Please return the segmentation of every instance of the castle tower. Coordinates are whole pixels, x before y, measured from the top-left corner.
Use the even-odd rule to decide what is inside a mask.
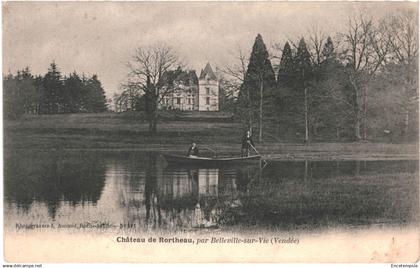
[[[205,67],[201,72],[199,79],[199,83],[198,106],[198,111],[219,111],[219,82],[209,63]]]

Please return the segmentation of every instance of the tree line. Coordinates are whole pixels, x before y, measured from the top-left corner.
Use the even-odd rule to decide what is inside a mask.
[[[267,48],[260,33],[256,37],[250,54],[239,51],[238,61],[219,69],[221,90],[220,107],[233,112],[246,129],[251,129],[260,141],[271,139],[309,142],[319,140],[366,140],[380,137],[390,139],[415,139],[418,135],[418,36],[417,13],[408,11],[397,11],[383,19],[373,19],[363,14],[348,19],[347,27],[341,33],[331,34],[313,30],[306,36],[276,44],[271,49]],[[33,76],[28,68],[18,71],[16,75],[9,74],[3,78],[4,92],[4,111],[6,117],[15,118],[23,114],[42,114],[92,112],[101,112],[107,109],[104,91],[96,75],[88,78],[75,72],[67,76],[63,76],[53,62],[44,76]],[[183,64],[175,50],[169,45],[162,43],[137,48],[127,64],[129,71],[126,82],[121,85],[122,93],[115,96],[115,105],[122,110],[141,110],[148,122],[150,133],[156,133],[159,114],[159,104],[170,89],[171,80]]]
[[[89,77],[74,72],[66,76],[62,75],[54,61],[49,67],[48,71],[44,76],[31,74],[29,67],[17,71],[16,76],[10,73],[3,77],[3,95],[4,115],[6,118],[15,119],[25,114],[46,114],[69,113],[94,112],[105,112],[107,108],[105,93],[100,82],[96,74]]]
[[[365,15],[361,15],[349,19],[346,31],[336,34],[333,38],[319,31],[313,31],[306,37],[301,37],[298,43],[288,40],[282,45],[276,44],[274,51],[280,51],[279,65],[271,64],[276,55],[268,50],[260,33],[256,38],[249,59],[243,56],[243,52],[239,51],[238,62],[223,69],[227,90],[236,91],[234,112],[247,129],[253,129],[260,141],[267,139],[291,139],[300,140],[306,143],[312,140],[367,140],[373,137],[381,137],[387,139],[415,139],[418,133],[418,52],[417,18],[415,12],[400,12],[380,20],[375,20]]]

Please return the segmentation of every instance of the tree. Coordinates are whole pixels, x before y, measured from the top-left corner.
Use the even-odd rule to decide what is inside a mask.
[[[105,93],[100,81],[98,79],[97,75],[93,75],[91,78],[84,81],[84,84],[82,96],[82,107],[85,111],[90,112],[98,113],[99,112],[103,112],[107,110]]]
[[[45,89],[43,86],[43,78],[41,75],[37,75],[36,77],[35,75],[33,82],[35,89],[31,97],[32,105],[33,108],[32,113],[37,115],[42,113],[42,111],[43,97],[45,93]]]
[[[417,130],[415,118],[410,119],[411,115],[418,115],[418,31],[417,16],[415,12],[411,11],[406,11],[404,12],[400,12],[383,20],[381,24],[386,32],[390,34],[390,38],[391,52],[393,65],[387,71],[394,69],[390,76],[387,76],[388,80],[392,78],[397,81],[399,85],[397,88],[402,88],[400,99],[404,114],[403,125],[403,135],[405,136],[409,133],[410,121],[416,130]]]
[[[337,63],[337,57],[334,46],[333,42],[330,36],[328,36],[327,39],[326,43],[324,45],[323,49],[322,49],[320,65],[330,64],[333,63]]]
[[[26,68],[18,72],[18,75],[14,78],[17,80],[17,84],[19,88],[19,95],[23,104],[23,109],[24,113],[29,114],[37,114],[41,96],[42,93],[37,85],[34,77],[31,73],[28,66]]]
[[[276,83],[274,71],[270,61],[268,52],[261,35],[259,33],[255,40],[251,54],[244,81],[240,91],[240,96],[244,99],[247,106],[246,108],[254,114],[257,113],[259,120],[259,140],[261,143],[263,136],[263,105],[264,102],[270,102]]]
[[[247,129],[250,129],[252,126],[252,111],[246,108],[247,106],[246,102],[249,98],[248,94],[245,99],[245,97],[239,97],[241,93],[241,87],[244,82],[247,69],[248,61],[244,55],[244,53],[239,46],[237,56],[232,60],[230,64],[225,65],[222,69],[218,69],[218,76],[220,80],[220,90],[222,91],[220,95],[220,108],[222,109],[226,108],[228,110],[232,111],[247,125]]]
[[[227,80],[223,75],[219,73],[217,76],[219,79],[219,110],[222,111],[233,112],[237,112],[235,109],[237,99],[235,94],[237,91],[237,87],[233,85],[232,81]]]
[[[354,121],[355,140],[367,140],[367,86],[369,81],[386,61],[391,48],[389,34],[381,28],[374,25],[374,20],[362,14],[358,17],[350,18],[347,31],[341,35],[341,41],[343,46],[342,57],[343,63],[347,65],[347,78],[349,82],[353,97],[353,107],[355,116]],[[362,136],[360,129],[362,124]]]
[[[313,69],[313,74],[312,78],[308,84],[308,108],[310,112],[308,116],[309,133],[312,138],[317,138],[321,134],[330,138],[330,133],[336,133],[336,137],[340,137],[340,125],[336,125],[342,121],[336,121],[335,118],[341,118],[340,110],[335,108],[340,103],[341,93],[343,87],[342,83],[336,79],[338,77],[343,78],[341,74],[342,70],[341,65],[339,65],[335,54],[334,47],[331,37],[325,38],[322,33],[314,32],[310,38],[310,47]],[[332,127],[334,131],[332,132]]]
[[[50,66],[45,76],[33,76],[28,67],[22,70],[18,70],[16,76],[9,74],[3,78],[4,84],[5,112],[8,118],[17,118],[21,115],[26,114],[45,114],[66,113],[89,112],[102,112],[107,110],[105,93],[96,75],[93,75],[89,80],[83,75],[81,78],[75,71],[67,77],[62,77],[54,61]]]
[[[130,92],[126,90],[122,90],[121,92],[117,93],[115,93],[113,98],[114,98],[115,111],[118,112],[125,112],[132,109],[137,106],[138,101],[135,101],[141,97],[139,96],[130,96]],[[144,101],[142,98],[142,105]]]
[[[338,60],[334,45],[331,37],[327,37],[326,41],[323,46],[320,55],[320,61],[314,73],[316,79],[312,79],[311,86],[312,88],[310,106],[311,111],[310,116],[310,123],[312,130],[312,135],[317,136],[319,131],[323,131],[323,135],[331,139],[333,132],[336,139],[340,140],[343,131],[347,130],[350,118],[353,118],[353,111],[351,102],[346,92],[348,86],[345,74],[345,69]]]
[[[11,73],[3,78],[3,99],[4,97],[3,103],[4,107],[3,109],[5,118],[12,119],[18,118],[24,114],[23,101],[21,97],[21,92],[19,88],[18,81]]]
[[[390,63],[370,81],[368,98],[370,101],[369,109],[370,121],[369,127],[372,136],[385,138],[387,135],[386,141],[394,141],[404,139],[413,138],[417,139],[418,135],[412,135],[417,133],[418,126],[416,122],[411,122],[410,128],[405,129],[405,119],[408,110],[409,117],[414,119],[418,113],[418,111],[410,102],[406,92],[404,84],[407,70],[398,64]],[[388,131],[386,135],[384,135],[384,130]],[[416,102],[414,98],[411,102]]]
[[[62,99],[63,83],[61,79],[61,74],[55,62],[52,62],[46,74],[43,79],[43,86],[44,90],[43,99],[43,105],[42,107],[43,113],[55,113],[62,112],[61,105],[63,101]]]
[[[82,80],[76,72],[74,72],[64,79],[64,89],[62,98],[64,103],[64,111],[67,113],[75,113],[79,112],[82,106],[83,100],[83,96],[84,84]]]
[[[169,92],[170,88],[165,86],[165,84],[162,80],[165,73],[176,66],[179,66],[179,60],[177,55],[171,47],[163,43],[159,43],[151,46],[146,46],[137,48],[128,64],[130,70],[127,83],[123,86],[143,92],[146,105],[146,113],[149,124],[149,133],[157,133],[158,110],[158,106],[165,95]]]
[[[309,140],[308,108],[308,83],[311,78],[312,74],[311,55],[307,49],[306,44],[304,38],[301,38],[297,51],[295,60],[296,64],[298,81],[299,85],[298,84],[299,90],[303,91],[304,109],[304,113],[305,135],[304,140],[306,144]]]
[[[295,66],[295,61],[292,49],[291,48],[289,42],[286,42],[282,50],[282,54],[280,62],[279,67],[277,78],[277,88],[276,93],[274,97],[275,102],[276,122],[277,126],[276,127],[277,136],[279,133],[281,128],[279,127],[283,126],[284,131],[289,130],[296,130],[291,127],[292,123],[295,123],[296,113],[295,109],[296,105],[294,103],[297,98],[295,88],[296,73]]]
[[[286,86],[292,84],[295,78],[295,69],[294,58],[289,42],[286,42],[283,49],[277,78],[277,84],[281,86],[284,85]]]
[[[325,35],[322,31],[317,29],[318,28],[313,28],[313,29],[310,34],[309,38],[310,42],[309,43],[309,47],[311,58],[312,63],[314,67],[320,66],[320,65],[323,60],[323,51],[325,47]]]
[[[16,76],[9,74],[3,78],[4,100],[4,114],[6,118],[16,119],[25,114],[38,114],[41,101],[42,92],[42,88],[39,84],[39,79],[34,77],[31,73],[28,66],[22,70],[18,70]]]

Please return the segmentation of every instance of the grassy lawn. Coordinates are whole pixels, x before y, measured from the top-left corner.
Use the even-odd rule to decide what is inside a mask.
[[[384,224],[408,224],[418,222],[418,178],[416,174],[404,173],[396,173],[393,174],[343,176],[304,181],[297,178],[278,178],[274,181],[264,179],[251,184],[248,192],[240,195],[242,206],[235,208],[227,207],[222,215],[227,223],[232,225],[241,223],[247,226],[267,224],[271,226],[278,226],[283,229],[300,228],[331,227],[345,225],[355,226],[359,225]]]
[[[203,147],[207,146],[218,150],[220,154],[236,154],[240,149],[240,141],[244,128],[238,123],[232,122],[229,117],[222,114],[211,115],[207,114],[200,118],[193,118],[197,115],[179,116],[175,118],[164,117],[158,124],[158,133],[154,135],[148,134],[148,124],[135,114],[126,114],[105,113],[101,114],[74,114],[27,116],[15,121],[4,121],[4,149],[94,149],[127,150],[184,151],[191,142],[195,141]],[[255,142],[259,152],[268,158],[289,159],[372,159],[418,159],[418,144],[356,143],[314,143],[307,145],[269,139],[262,143]]]

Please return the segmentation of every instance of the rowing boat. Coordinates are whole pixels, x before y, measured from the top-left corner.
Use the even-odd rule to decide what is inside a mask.
[[[250,164],[255,163],[261,160],[261,156],[257,155],[246,157],[227,157],[215,158],[188,156],[173,155],[167,154],[162,155],[169,164],[177,164],[200,165],[210,165],[243,164]]]

